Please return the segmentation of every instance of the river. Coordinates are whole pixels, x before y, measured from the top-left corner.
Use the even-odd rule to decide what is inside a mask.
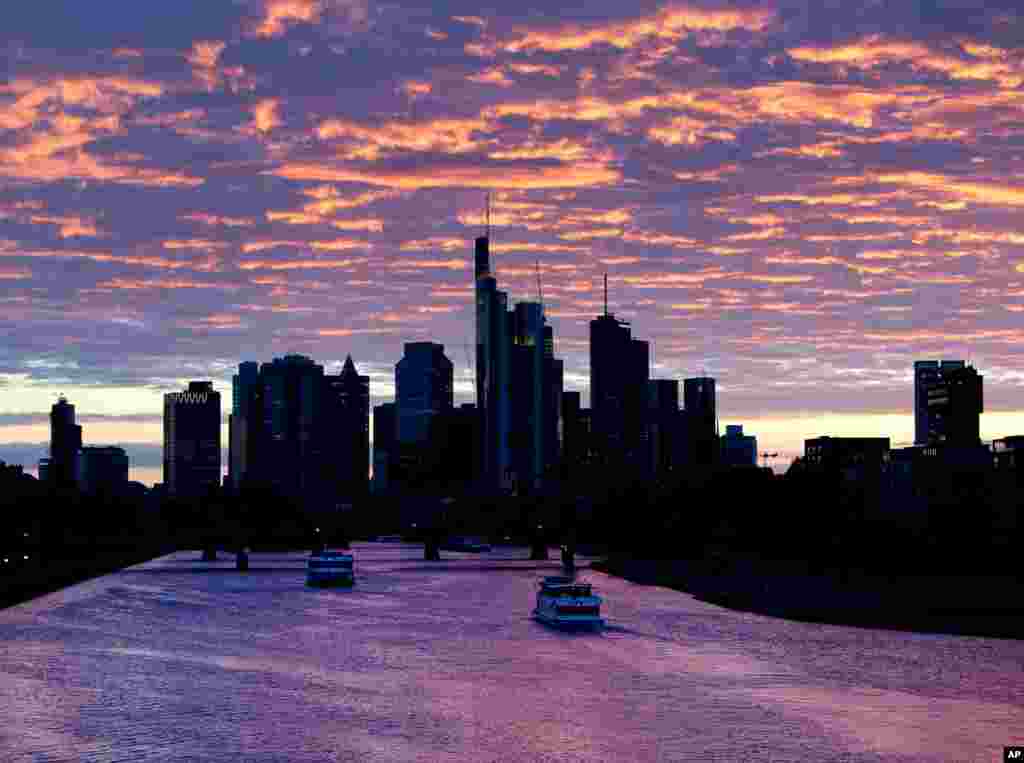
[[[355,543],[357,585],[352,590],[315,590],[304,587],[304,554],[256,553],[248,573],[236,573],[227,554],[214,564],[200,562],[198,552],[173,554],[0,611],[0,761],[324,761],[989,761],[1001,761],[1003,745],[1024,742],[1024,641],[895,632],[793,622],[723,609],[674,590],[637,585],[585,569],[580,573],[603,597],[608,626],[602,634],[560,633],[529,619],[538,577],[558,568],[528,561],[526,549],[501,549],[480,555],[444,553],[444,562],[424,562],[419,546]]]

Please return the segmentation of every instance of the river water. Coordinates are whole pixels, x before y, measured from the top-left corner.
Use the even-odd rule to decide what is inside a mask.
[[[604,598],[608,628],[601,634],[561,634],[529,619],[538,577],[557,568],[527,561],[524,549],[498,549],[488,554],[446,554],[443,563],[423,562],[421,547],[356,543],[356,586],[350,590],[305,589],[302,554],[253,554],[249,573],[235,573],[229,556],[214,564],[199,562],[199,553],[176,553],[0,612],[0,761],[126,760],[363,761],[1000,761],[1004,745],[1024,742],[1024,642],[813,625],[730,611],[668,589],[641,586],[586,570],[580,572]]]

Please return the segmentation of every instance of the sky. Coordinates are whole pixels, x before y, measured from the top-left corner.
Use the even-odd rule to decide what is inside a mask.
[[[1024,432],[1024,229],[1024,18],[1015,0],[886,2],[578,2],[554,15],[549,2],[366,2],[356,0],[183,0],[173,2],[39,0],[6,10],[0,35],[0,230],[0,459],[31,466],[46,451],[48,408],[62,392],[76,405],[86,443],[126,446],[136,479],[159,482],[162,394],[210,378],[230,409],[230,377],[239,362],[302,352],[336,373],[348,353],[370,380],[374,404],[393,398],[393,367],[407,341],[440,341],[456,366],[456,402],[472,401],[473,325],[472,240],[483,231],[486,193],[491,193],[492,261],[500,285],[516,300],[538,298],[537,273],[569,388],[588,395],[588,321],[602,310],[601,279],[608,272],[610,309],[652,346],[652,378],[716,377],[721,424],[740,423],[784,463],[802,451],[803,438],[825,434],[890,436],[895,444],[912,441],[912,366],[915,359],[964,358],[985,375],[984,439]]]

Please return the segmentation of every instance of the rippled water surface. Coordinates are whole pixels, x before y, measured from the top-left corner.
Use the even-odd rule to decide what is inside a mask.
[[[594,572],[581,572],[604,598],[609,627],[599,635],[555,632],[529,619],[538,577],[558,570],[526,561],[526,551],[512,548],[480,555],[448,554],[442,563],[423,562],[421,547],[358,543],[355,552],[357,583],[352,590],[312,590],[304,587],[303,554],[253,554],[249,573],[237,573],[227,555],[217,564],[199,562],[199,553],[178,553],[0,612],[0,761],[112,760],[593,761],[999,761],[1004,744],[1024,742],[1024,642],[812,625],[729,611],[664,588],[638,586]]]

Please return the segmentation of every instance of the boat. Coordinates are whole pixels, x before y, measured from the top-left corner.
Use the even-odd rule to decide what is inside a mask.
[[[331,551],[325,550],[311,555],[307,561],[307,572],[306,579],[307,585],[320,586],[352,585],[354,581],[353,558],[352,554],[346,551]]]
[[[441,547],[442,550],[448,551],[478,553],[491,551],[491,545],[473,538],[465,537],[453,537],[446,540]]]
[[[538,621],[561,628],[578,628],[599,629],[605,624],[600,615],[601,598],[593,593],[591,583],[577,582],[567,576],[546,576],[540,583],[533,615]]]

